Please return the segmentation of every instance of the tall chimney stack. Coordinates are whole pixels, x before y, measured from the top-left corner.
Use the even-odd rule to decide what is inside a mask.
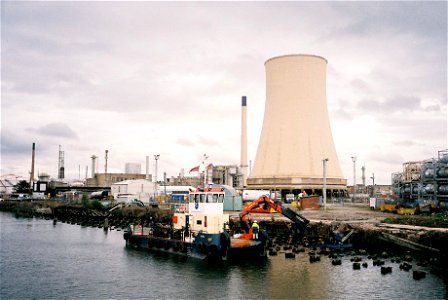
[[[34,180],[34,174],[35,158],[35,144],[33,141],[32,146],[32,160],[31,164],[30,181],[30,186],[32,187]]]
[[[105,174],[107,174],[108,160],[108,150],[105,150]]]
[[[58,179],[64,179],[65,174],[64,159],[64,151],[61,150],[61,145],[59,145],[59,149],[58,166]]]
[[[92,171],[91,171],[92,173],[91,178],[95,178],[95,174],[96,160],[97,156],[93,155],[91,156],[92,162],[92,169],[91,167]]]
[[[242,105],[241,126],[241,162],[240,169],[241,167],[242,176],[241,187],[245,187],[246,185],[246,181],[248,173],[247,152],[247,100],[246,96],[242,96]]]

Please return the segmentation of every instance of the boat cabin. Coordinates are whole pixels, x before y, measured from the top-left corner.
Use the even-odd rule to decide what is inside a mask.
[[[188,211],[184,213],[175,213],[173,217],[173,225],[175,229],[189,228],[190,231],[197,232],[202,231],[208,233],[218,233],[223,232],[224,223],[229,221],[229,215],[224,213],[224,188],[201,188],[189,193]]]

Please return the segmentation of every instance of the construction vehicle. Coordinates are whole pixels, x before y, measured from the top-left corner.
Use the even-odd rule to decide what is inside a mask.
[[[286,207],[282,206],[280,201],[276,201],[265,195],[263,195],[251,203],[245,206],[240,216],[240,221],[243,232],[239,239],[252,239],[252,229],[248,217],[248,213],[268,213],[274,210],[279,213],[280,213],[289,219],[294,222],[295,227],[298,233],[302,233],[308,228],[309,220],[292,210]]]
[[[352,244],[350,243],[346,243],[354,232],[353,228],[352,230],[345,234],[343,233],[338,231],[334,231],[332,232],[328,243],[321,244],[320,247],[322,249],[348,249],[352,248]]]

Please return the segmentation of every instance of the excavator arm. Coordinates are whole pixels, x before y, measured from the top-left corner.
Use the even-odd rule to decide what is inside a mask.
[[[301,232],[305,231],[307,228],[310,221],[299,214],[292,210],[281,206],[281,203],[273,200],[267,196],[263,195],[244,208],[240,216],[240,220],[242,229],[244,230],[245,234],[250,234],[251,228],[247,216],[250,213],[269,213],[271,209],[273,209],[278,212],[282,214],[289,219],[294,222],[297,229]]]

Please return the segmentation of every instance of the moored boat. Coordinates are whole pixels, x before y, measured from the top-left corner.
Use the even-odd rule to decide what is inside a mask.
[[[224,192],[222,188],[204,188],[189,192],[188,204],[183,206],[185,210],[174,213],[169,224],[154,223],[149,226],[130,225],[124,236],[127,246],[173,253],[205,260],[219,260],[257,258],[266,257],[268,237],[265,231],[261,231],[256,240],[246,235],[232,237],[225,229],[225,224],[229,222],[229,215],[224,213]]]

